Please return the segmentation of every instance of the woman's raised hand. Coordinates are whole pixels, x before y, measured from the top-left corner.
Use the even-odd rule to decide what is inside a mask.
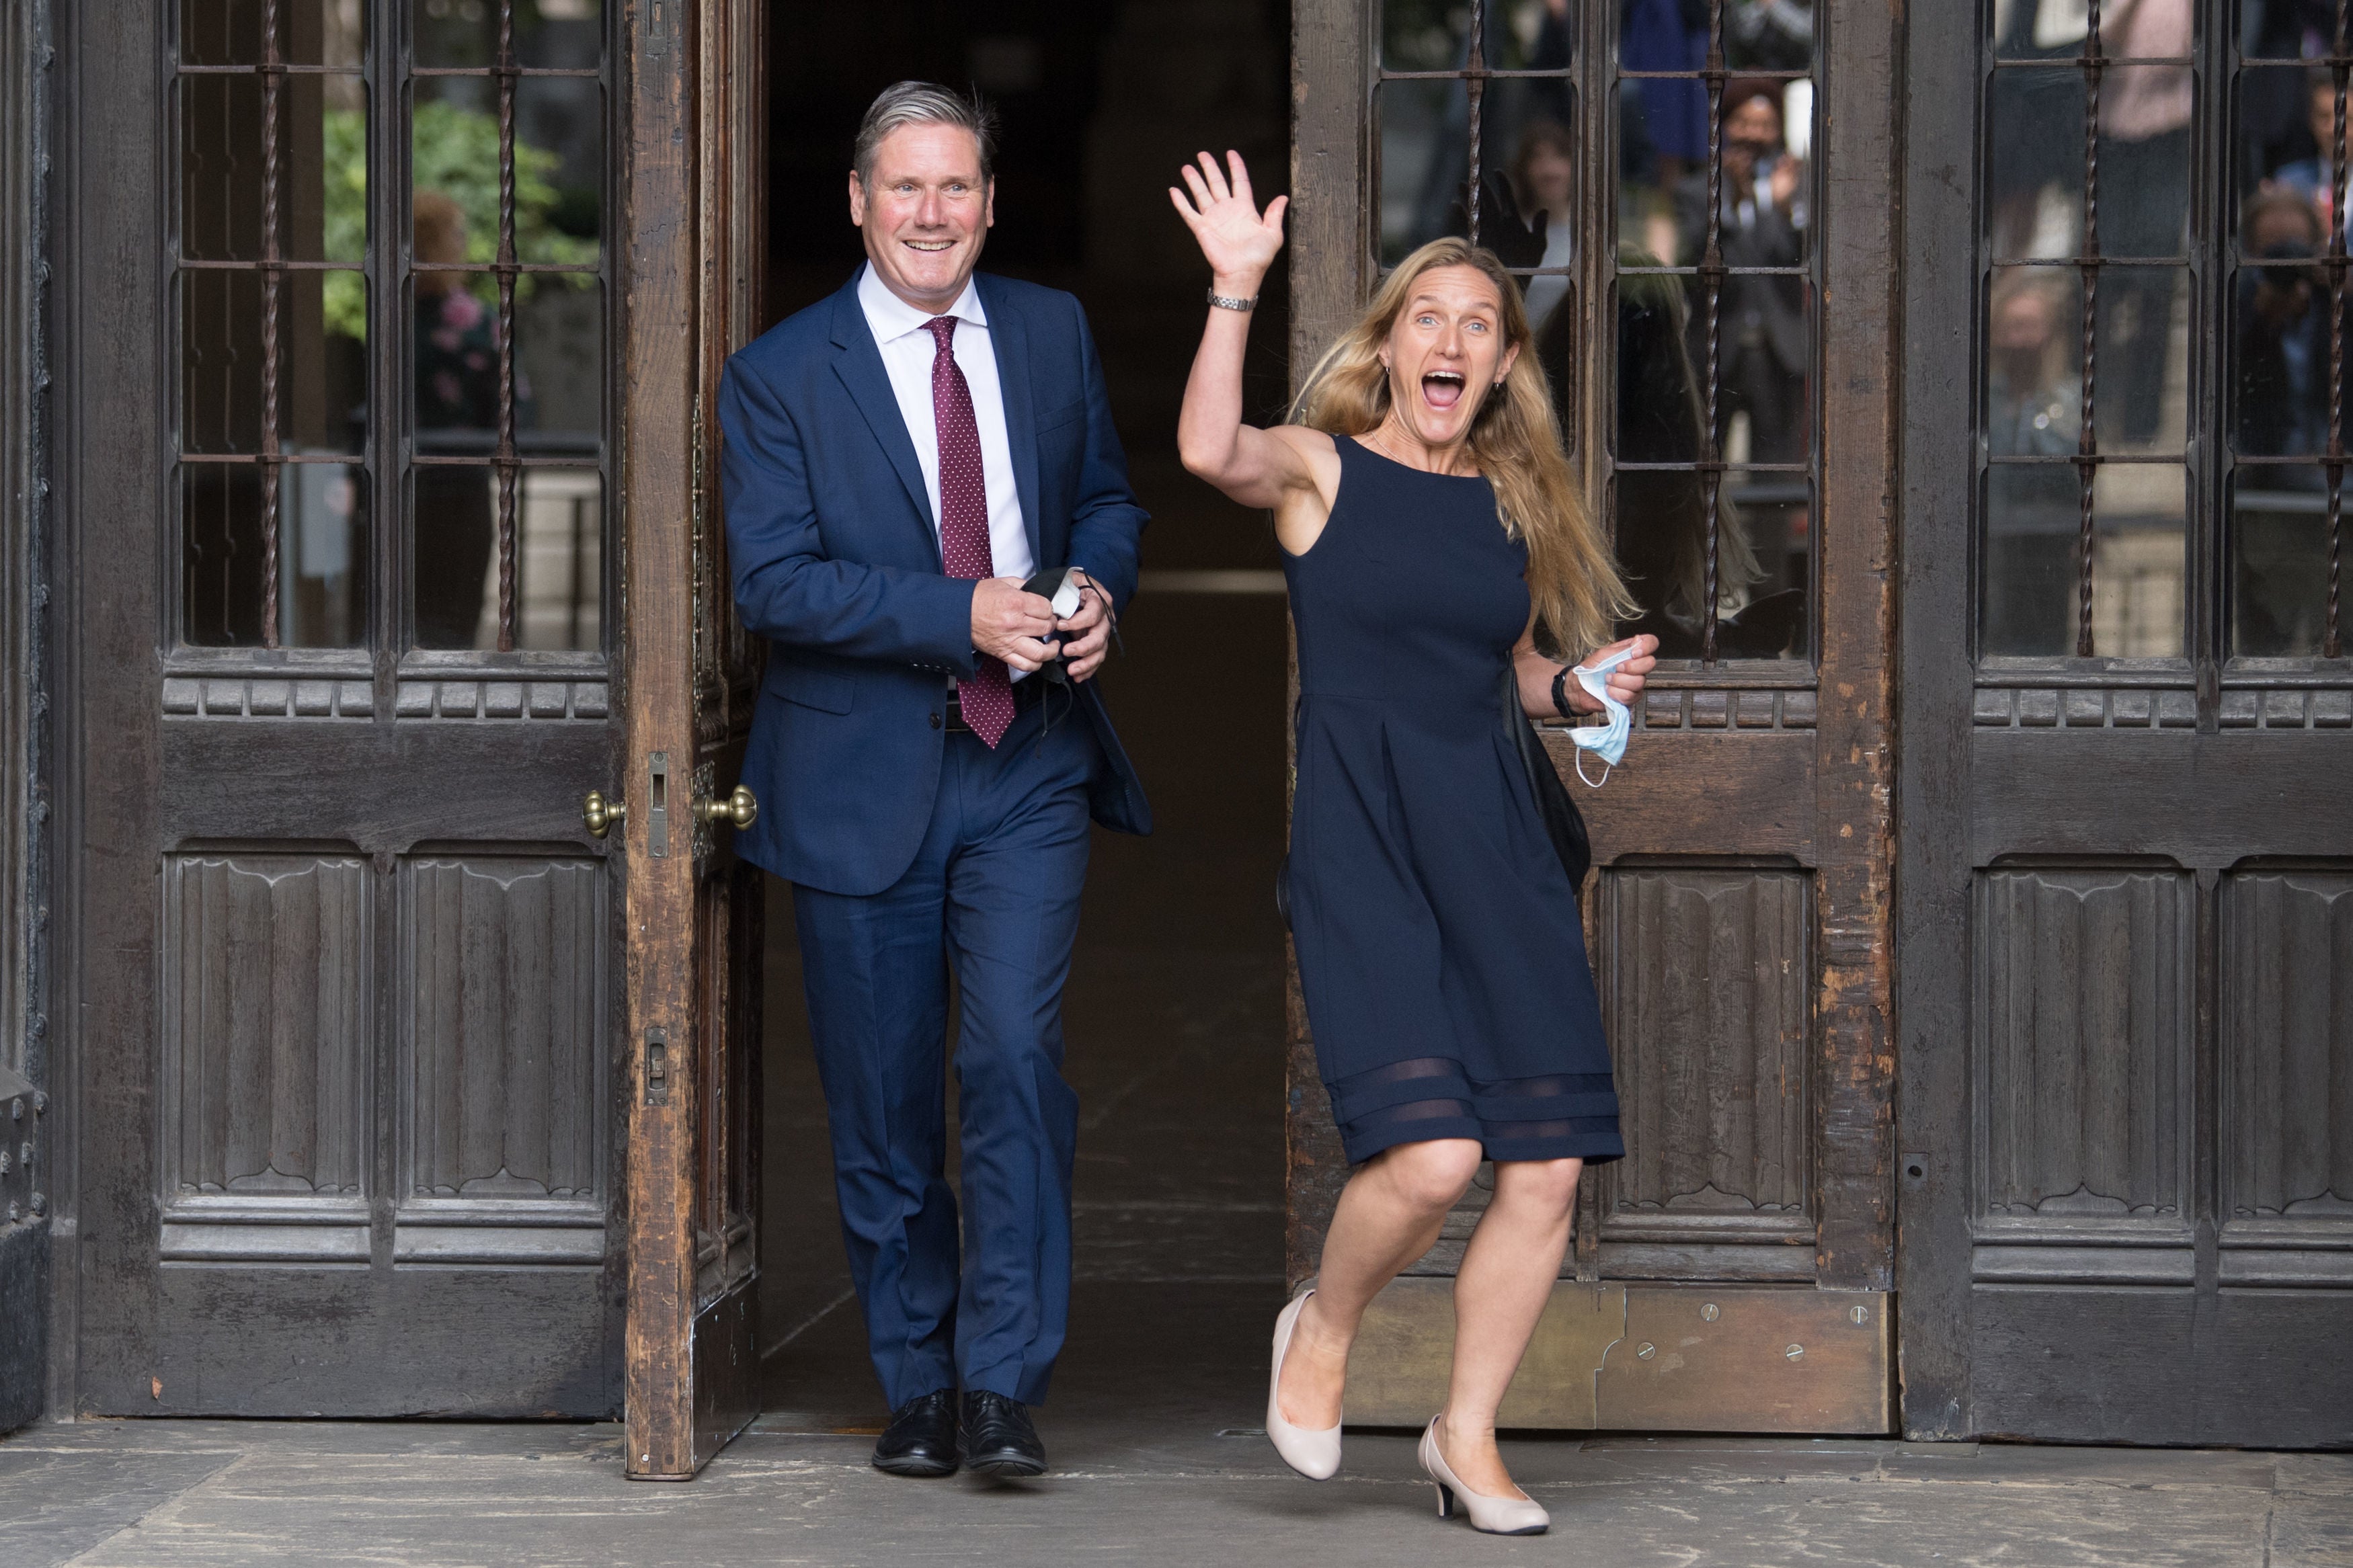
[[[1191,193],[1191,200],[1175,186],[1168,187],[1173,204],[1195,236],[1218,280],[1247,280],[1253,288],[1283,244],[1282,220],[1289,198],[1280,195],[1269,202],[1262,216],[1257,208],[1247,172],[1239,153],[1228,152],[1231,180],[1207,151],[1197,154],[1198,165],[1186,164],[1180,173]]]

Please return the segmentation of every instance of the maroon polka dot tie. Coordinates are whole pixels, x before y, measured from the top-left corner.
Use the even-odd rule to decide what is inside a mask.
[[[944,572],[950,577],[975,580],[995,576],[981,448],[969,386],[951,348],[957,318],[943,315],[924,323],[937,343],[932,378],[939,470],[940,531]],[[1008,669],[1000,660],[984,654],[978,657],[976,676],[958,683],[959,701],[965,723],[993,750],[1012,721],[1015,710]]]

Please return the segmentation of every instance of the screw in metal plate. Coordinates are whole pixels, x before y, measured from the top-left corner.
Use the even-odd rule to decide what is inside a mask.
[[[1800,1359],[1804,1352],[1803,1345],[1793,1343],[1787,1346],[1783,1353],[1786,1358],[1793,1362]]]
[[[1870,1312],[1868,1306],[1858,1304],[1850,1309],[1849,1316],[1852,1321],[1858,1326],[1865,1325],[1869,1321]]]
[[[1711,1302],[1702,1305],[1701,1315],[1704,1321],[1711,1322],[1717,1321],[1720,1316],[1720,1307],[1715,1303]]]
[[[1650,1342],[1643,1342],[1638,1346],[1636,1352],[1638,1359],[1646,1360],[1652,1359],[1657,1352],[1654,1344]]]

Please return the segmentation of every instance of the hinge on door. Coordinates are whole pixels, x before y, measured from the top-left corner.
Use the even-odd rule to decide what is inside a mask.
[[[645,1104],[652,1106],[667,1105],[670,1100],[667,1028],[652,1026],[646,1030],[643,1069]]]

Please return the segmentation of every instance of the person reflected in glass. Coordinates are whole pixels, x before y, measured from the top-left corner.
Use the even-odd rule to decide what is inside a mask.
[[[1514,1484],[1495,1440],[1497,1411],[1558,1278],[1582,1166],[1623,1156],[1611,1069],[1571,878],[1551,845],[1513,732],[1527,720],[1597,711],[1561,656],[1625,654],[1606,687],[1618,702],[1635,701],[1655,660],[1650,637],[1598,649],[1630,605],[1600,531],[1582,507],[1515,282],[1495,253],[1451,237],[1408,256],[1310,374],[1290,423],[1261,429],[1241,422],[1250,307],[1282,243],[1282,196],[1260,213],[1239,153],[1222,168],[1205,152],[1169,195],[1213,269],[1209,315],[1186,392],[1177,438],[1186,468],[1244,506],[1272,510],[1299,647],[1298,770],[1284,887],[1317,1060],[1353,1173],[1338,1198],[1313,1286],[1276,1322],[1266,1431],[1287,1464],[1318,1480],[1337,1470],[1348,1355],[1366,1308],[1394,1276],[1427,1251],[1483,1164],[1493,1161],[1493,1193],[1466,1247],[1453,1289],[1456,1330],[1447,1402],[1424,1431],[1419,1453],[1446,1515],[1458,1504],[1482,1531],[1534,1534],[1549,1518]]]
[[[2326,275],[2316,263],[2326,247],[2325,210],[2284,181],[2250,201],[2240,223],[2241,253],[2249,263],[2237,272],[2234,374],[2237,393],[2234,447],[2242,457],[2319,456],[2327,451],[2332,306]],[[2273,656],[2317,651],[2325,597],[2311,587],[2325,553],[2325,473],[2317,465],[2242,466],[2238,474],[2234,523],[2234,649],[2244,655]]]
[[[1525,128],[1511,170],[1511,183],[1525,223],[1541,228],[1543,248],[1535,265],[1545,268],[1567,268],[1574,264],[1576,252],[1573,197],[1577,170],[1574,138],[1568,128],[1552,120],[1537,120]],[[1571,279],[1567,274],[1525,279],[1525,301],[1532,332],[1540,338],[1556,310],[1568,293]]]
[[[468,272],[420,268],[413,274],[415,414],[419,456],[488,458],[497,447],[500,407],[500,329],[496,312],[468,288]],[[495,475],[488,465],[418,463],[412,470],[414,502],[412,571],[417,647],[460,649],[486,645],[480,625],[496,533]],[[441,191],[423,190],[413,200],[414,249],[417,263],[452,268],[467,261],[467,221],[457,201]],[[515,423],[519,429],[531,424],[530,385],[518,366],[515,374]]]
[[[1616,550],[1641,612],[1625,629],[1654,637],[1662,658],[1697,658],[1703,651],[1708,493],[1695,465],[1704,458],[1704,405],[1689,354],[1688,299],[1680,278],[1623,269],[1660,266],[1659,258],[1629,246],[1620,247],[1618,299]],[[1744,516],[1721,487],[1716,515],[1718,656],[1774,658],[1786,651],[1803,612],[1804,591],[1750,605],[1751,593],[1763,576]],[[1573,356],[1564,334],[1548,331],[1536,347],[1562,398]]]
[[[1983,652],[1994,655],[2061,654],[2072,647],[2075,608],[2073,562],[2081,520],[2078,468],[2069,463],[1994,464],[1989,476],[1988,552]],[[1993,458],[2067,458],[2078,450],[2081,422],[2080,384],[2066,371],[2059,283],[2045,276],[2011,272],[1995,290],[1989,321],[1987,447]]]
[[[1675,191],[1689,170],[1704,165],[1707,149],[1707,89],[1696,73],[1707,64],[1709,0],[1622,0],[1619,48],[1620,68],[1625,73],[1693,73],[1663,77],[1639,75],[1622,83],[1620,91],[1641,122],[1661,190]]]
[[[2098,107],[2098,239],[2101,255],[2127,258],[2174,257],[2183,254],[2189,195],[2189,145],[2194,106],[2192,73],[2186,66],[2119,67],[2103,74]],[[2158,438],[2162,416],[2179,267],[2138,266],[2104,268],[2098,294],[2101,433],[2108,434],[2108,416],[2118,418],[2116,433],[2126,443],[2145,446]],[[2192,48],[2191,0],[2136,0],[2112,8],[2103,26],[2102,48],[2111,58],[2188,57]]]
[[[2310,154],[2289,161],[2270,173],[2262,182],[2263,190],[2284,189],[2301,196],[2316,209],[2325,237],[2327,216],[2334,200],[2331,153],[2335,142],[2335,86],[2333,75],[2327,67],[2310,68],[2305,74],[2306,129],[2315,151]],[[2353,142],[2353,132],[2348,132],[2348,142]]]
[[[2327,419],[2327,372],[2330,339],[2326,278],[2311,266],[2326,247],[2322,213],[2305,196],[2285,186],[2263,193],[2248,205],[2241,224],[2241,253],[2248,261],[2272,264],[2243,266],[2237,277],[2237,452],[2250,456],[2317,455],[2326,448]]]
[[[1812,362],[1803,279],[1794,276],[1736,272],[1723,283],[1719,304],[1718,442],[1725,443],[1734,414],[1745,414],[1749,433],[1746,462],[1791,463],[1805,460],[1809,437],[1807,384]],[[1810,223],[1803,163],[1785,151],[1781,104],[1772,86],[1753,84],[1726,90],[1724,108],[1717,240],[1724,265],[1735,268],[1796,268],[1806,260]],[[1681,259],[1694,266],[1706,250],[1708,181],[1704,168],[1686,176],[1678,193]],[[1694,362],[1704,366],[1707,350],[1704,312],[1694,302],[1692,323]]]

